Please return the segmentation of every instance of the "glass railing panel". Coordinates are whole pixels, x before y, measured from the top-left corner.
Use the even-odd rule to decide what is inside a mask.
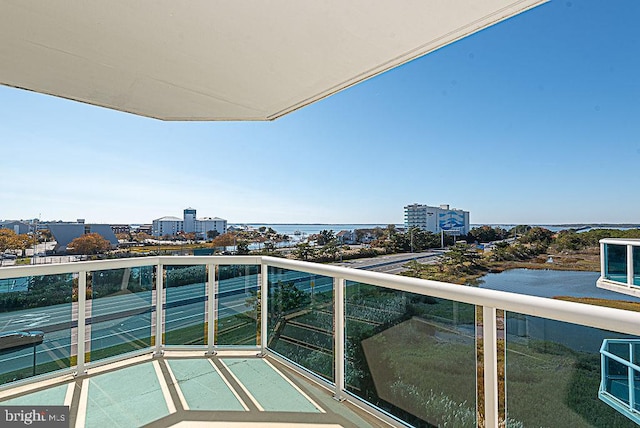
[[[627,250],[625,245],[605,244],[605,278],[614,281],[623,283],[627,283]]]
[[[174,345],[206,345],[207,334],[206,313],[207,296],[206,292],[207,270],[206,265],[194,265],[190,266],[165,266],[165,289],[164,344],[169,346]]]
[[[77,350],[77,329],[73,322],[77,320],[77,275],[67,274],[24,277],[0,280],[0,384],[68,368],[76,364],[77,360],[74,354]]]
[[[329,381],[334,383],[334,307],[333,278],[299,271],[269,267],[268,274],[268,348],[280,354]]]
[[[633,267],[634,273],[633,284],[637,286],[640,286],[640,246],[634,246],[633,249]]]
[[[256,347],[259,343],[259,288],[260,266],[256,265],[219,265],[217,274],[218,284],[217,296],[218,317],[215,334],[215,346],[249,346]]]
[[[346,389],[359,397],[415,426],[477,427],[476,396],[476,367],[475,306],[443,299],[404,292],[348,281],[345,292],[346,298],[345,312],[346,334]]]
[[[514,313],[507,313],[506,328],[506,362],[505,373],[508,426],[625,427],[636,426],[631,421],[598,398],[601,376],[601,357],[599,351],[604,340],[629,338],[622,334],[574,324]],[[627,371],[623,364],[606,364],[609,380],[621,381],[628,386]],[[629,346],[614,347],[615,354],[628,355]],[[615,385],[616,391],[623,385],[619,383]]]
[[[86,337],[90,340],[86,347],[87,357],[86,361],[94,361],[152,347],[152,324],[155,320],[154,292],[154,266],[137,267],[97,271],[91,272],[87,280],[88,289],[87,296],[91,300],[86,304],[89,309],[87,322]]]

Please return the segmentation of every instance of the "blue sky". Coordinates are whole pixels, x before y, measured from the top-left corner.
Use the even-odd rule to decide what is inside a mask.
[[[220,216],[231,222],[287,223],[403,223],[403,205],[416,202],[434,205],[445,203],[470,211],[472,223],[515,223],[640,222],[640,173],[640,32],[636,27],[640,14],[640,2],[636,0],[553,1],[275,121],[250,123],[177,123],[163,122],[0,86],[0,219],[34,218],[72,220],[85,217],[88,222],[145,223],[165,215],[181,215],[184,207],[195,206],[199,216]]]

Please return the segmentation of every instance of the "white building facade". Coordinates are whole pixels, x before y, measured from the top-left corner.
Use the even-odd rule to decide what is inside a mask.
[[[170,216],[166,216],[158,219],[153,220],[152,225],[152,235],[155,237],[169,236],[173,236],[184,230],[184,221],[177,217]]]
[[[208,232],[213,230],[217,231],[219,235],[226,233],[227,229],[227,220],[216,217],[213,218],[209,217],[205,217],[196,220],[195,229],[196,235],[203,238],[206,238]]]
[[[195,233],[197,238],[202,239],[207,238],[207,232],[214,230],[221,234],[227,233],[227,220],[217,217],[206,217],[198,219],[196,216],[196,209],[192,208],[188,208],[184,210],[183,219],[176,217],[168,216],[153,220],[152,225],[152,235],[155,237],[170,236],[174,236],[180,233]]]
[[[416,203],[404,207],[404,220],[405,228],[417,227],[423,230],[435,233],[439,233],[443,232],[456,235],[467,235],[470,229],[469,212],[458,209],[452,209],[446,204],[435,207]]]

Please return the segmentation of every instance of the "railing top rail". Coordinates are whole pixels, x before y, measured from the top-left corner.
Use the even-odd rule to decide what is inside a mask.
[[[0,280],[26,276],[60,274],[161,264],[166,265],[186,265],[209,264],[229,265],[248,264],[260,264],[333,277],[342,278],[349,281],[358,282],[391,289],[442,298],[475,305],[493,307],[509,311],[640,336],[640,312],[635,312],[507,292],[420,279],[363,270],[264,256],[156,256],[150,257],[29,266],[0,268]]]
[[[605,244],[625,245],[640,246],[640,239],[632,238],[604,238],[599,241],[599,242]]]
[[[231,265],[256,265],[261,264],[261,256],[151,256],[149,257],[139,257],[115,259],[86,261],[52,264],[26,265],[4,267],[0,268],[0,279],[7,279],[27,276],[50,275],[55,274],[76,273],[82,271],[94,271],[145,266],[151,266],[160,264],[165,265],[189,265],[208,264]]]

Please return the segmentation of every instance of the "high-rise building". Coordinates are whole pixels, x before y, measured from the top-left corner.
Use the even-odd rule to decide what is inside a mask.
[[[451,209],[447,203],[436,207],[415,203],[404,207],[404,222],[406,229],[416,227],[434,233],[438,233],[443,232],[458,235],[464,235],[468,233],[470,229],[469,222],[469,212],[458,209]]]
[[[183,213],[184,232],[189,233],[196,232],[196,209],[192,208],[186,208]]]

